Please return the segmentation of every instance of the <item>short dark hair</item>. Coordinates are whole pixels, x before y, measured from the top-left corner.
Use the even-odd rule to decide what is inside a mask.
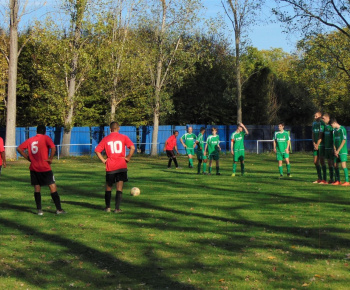
[[[37,134],[45,134],[46,132],[46,126],[42,125],[38,125],[37,128]]]
[[[332,118],[329,123],[329,124],[338,123],[336,119],[334,118]]]
[[[174,130],[173,133],[174,136],[175,134],[176,133],[180,132],[178,130]]]
[[[110,129],[111,131],[115,129],[119,129],[120,127],[119,123],[115,121],[114,121],[110,123]]]
[[[201,127],[200,129],[200,133],[201,132],[206,130],[205,127]]]
[[[331,116],[327,113],[323,113],[323,116],[329,117]]]
[[[284,127],[285,126],[284,122],[279,122],[278,125],[282,125]]]

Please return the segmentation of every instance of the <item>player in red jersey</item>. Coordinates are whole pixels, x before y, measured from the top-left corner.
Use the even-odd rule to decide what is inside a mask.
[[[56,207],[56,214],[62,214],[66,212],[61,207],[60,197],[57,192],[57,189],[53,173],[50,166],[56,151],[55,145],[49,136],[46,135],[46,127],[40,124],[37,128],[37,135],[28,139],[19,146],[17,150],[21,155],[31,163],[29,169],[30,169],[31,183],[34,187],[34,195],[38,213],[38,215],[43,215],[41,203],[41,186],[48,185],[50,189],[51,195]],[[50,154],[49,156],[49,151],[51,148]]]
[[[111,193],[113,184],[116,183],[116,193],[115,208],[114,212],[117,213],[121,212],[120,206],[122,199],[123,184],[128,181],[127,174],[127,165],[135,151],[135,147],[132,141],[125,135],[119,133],[120,125],[116,122],[112,122],[110,125],[110,129],[111,133],[107,136],[103,138],[94,151],[98,157],[106,166],[106,182],[105,201],[106,205],[105,212],[111,212]],[[107,159],[103,158],[102,151],[106,151]],[[126,147],[130,149],[129,153],[126,157]]]
[[[179,154],[177,147],[177,141],[176,139],[179,134],[179,133],[176,129],[171,136],[166,140],[165,145],[163,151],[166,151],[167,157],[169,158],[168,165],[168,170],[169,168],[170,170],[172,161],[174,161],[174,163],[177,170],[179,168],[178,165],[175,153],[174,154],[174,149],[175,149],[177,154]]]
[[[3,140],[0,136],[0,174],[1,176],[2,165],[5,169],[6,167],[6,161],[5,152]]]

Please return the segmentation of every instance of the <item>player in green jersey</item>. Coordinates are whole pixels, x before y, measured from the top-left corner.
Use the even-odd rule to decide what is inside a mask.
[[[236,173],[236,162],[240,161],[241,167],[241,174],[243,177],[245,170],[244,161],[245,157],[244,138],[244,136],[249,134],[248,130],[247,129],[244,125],[243,123],[239,123],[236,131],[231,134],[231,153],[233,156],[233,164],[232,175],[230,176],[234,177]]]
[[[204,137],[205,129],[206,128],[202,127],[200,128],[200,132],[196,139],[197,149],[197,156],[198,164],[197,169],[198,169],[197,173],[200,174],[201,169],[201,165],[203,162],[203,174],[206,174],[207,160],[207,158],[204,149]]]
[[[205,152],[208,152],[209,162],[209,174],[211,174],[212,168],[212,160],[216,160],[216,175],[220,175],[219,168],[219,153],[221,149],[219,144],[220,142],[219,137],[217,134],[217,128],[213,127],[212,130],[212,135],[208,136],[207,140],[206,141]]]
[[[322,121],[323,120],[325,124],[324,135],[323,134],[324,138],[323,137],[325,148],[325,159],[327,160],[329,171],[330,179],[327,184],[332,184],[334,181],[334,158],[333,137],[333,129],[331,125],[329,124],[330,118],[329,114],[328,113],[324,113],[322,117]]]
[[[319,111],[315,113],[314,118],[315,119],[312,125],[312,138],[314,150],[313,152],[314,162],[317,172],[318,177],[317,181],[313,182],[314,183],[327,184],[326,169],[325,160],[324,162],[325,149],[323,140],[324,128],[325,124],[324,123],[321,119],[322,115],[320,111]],[[321,170],[322,167],[322,172]]]
[[[189,167],[193,169],[194,146],[195,148],[196,144],[195,143],[196,135],[192,133],[193,129],[192,127],[188,127],[187,132],[181,137],[180,141],[185,148],[189,159]]]
[[[282,164],[284,158],[285,159],[287,170],[287,176],[291,178],[290,166],[289,155],[290,141],[290,137],[287,131],[284,131],[284,123],[279,123],[278,126],[279,131],[274,132],[273,145],[273,149],[276,154],[280,176],[281,178],[283,175],[283,168]]]
[[[333,135],[334,153],[335,157],[334,161],[335,175],[335,181],[332,185],[340,185],[340,177],[339,168],[339,164],[340,162],[343,169],[345,177],[345,182],[341,185],[344,186],[348,186],[350,185],[349,181],[347,165],[346,166],[348,152],[347,145],[347,133],[346,129],[342,126],[334,119],[330,120],[330,125],[334,128]]]

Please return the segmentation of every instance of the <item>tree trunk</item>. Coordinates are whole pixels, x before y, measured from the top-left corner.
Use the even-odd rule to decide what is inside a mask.
[[[16,146],[16,95],[17,77],[18,55],[18,0],[11,0],[10,5],[10,44],[9,61],[8,84],[7,114],[6,125],[6,146]],[[8,159],[16,159],[16,147],[7,147],[6,150],[6,155]]]
[[[241,123],[242,121],[242,93],[241,76],[240,57],[240,33],[237,28],[235,31],[235,43],[236,57],[235,61],[236,65],[236,84],[237,88],[236,92],[237,104],[237,123]]]
[[[71,136],[71,132],[73,125],[73,121],[75,105],[76,90],[76,86],[78,69],[79,53],[80,43],[82,24],[83,17],[86,5],[86,0],[77,0],[76,4],[76,19],[73,39],[72,44],[73,53],[70,68],[70,72],[68,82],[68,112],[65,117],[64,124],[64,133],[62,143],[62,156],[64,157],[69,156],[70,150]]]

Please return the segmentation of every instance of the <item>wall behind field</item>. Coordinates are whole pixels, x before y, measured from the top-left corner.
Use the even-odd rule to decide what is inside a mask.
[[[70,150],[72,156],[76,156],[93,154],[95,148],[102,138],[110,133],[109,126],[102,126],[98,127],[73,127]],[[247,152],[258,153],[272,151],[272,138],[277,126],[261,125],[247,125],[250,134],[245,137],[245,147]],[[132,126],[121,126],[120,133],[127,135],[135,144],[137,148],[137,153],[149,154],[151,149],[153,126],[142,126],[138,127]],[[311,134],[311,126],[286,126],[285,130],[290,131],[292,143],[292,152],[307,151],[312,151]],[[185,154],[185,150],[180,141],[181,136],[186,133],[186,126],[159,125],[158,142],[157,146],[159,154],[163,152],[164,144],[168,137],[172,135],[174,130],[179,130],[178,145],[179,153]],[[230,151],[230,135],[237,129],[237,125],[215,125],[218,129],[218,133],[220,137],[222,152]],[[36,127],[18,127],[16,130],[16,144],[17,146],[30,137],[36,135]],[[63,128],[51,127],[47,127],[47,135],[51,137],[58,149],[58,155],[62,147]],[[206,127],[205,140],[211,133],[211,129],[214,125],[188,124],[193,127],[193,131],[197,136],[201,127]],[[5,128],[0,128],[0,136],[5,140]],[[346,127],[349,135],[350,131],[350,127]],[[350,141],[348,147],[350,146]]]

